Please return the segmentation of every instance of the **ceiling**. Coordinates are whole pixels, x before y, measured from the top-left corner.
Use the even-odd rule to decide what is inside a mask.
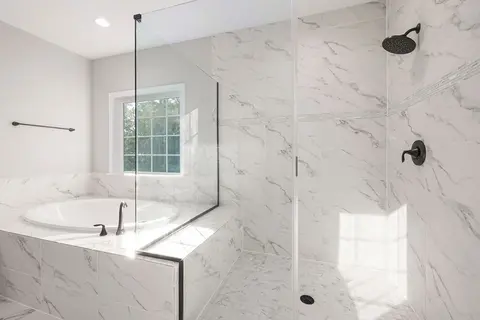
[[[143,15],[143,22],[140,30],[142,45],[146,47],[159,42],[158,36],[169,42],[178,42],[207,36],[222,32],[240,29],[288,19],[290,15],[290,0],[0,0],[0,20],[78,54],[90,59],[94,59],[132,51],[134,47],[134,25],[133,14],[145,13],[166,8],[168,9]],[[299,16],[303,16],[337,9],[371,1],[372,0],[297,0]],[[93,21],[100,16],[105,17],[112,25],[108,28],[103,28],[96,25]]]

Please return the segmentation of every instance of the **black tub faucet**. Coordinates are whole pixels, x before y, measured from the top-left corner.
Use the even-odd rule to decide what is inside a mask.
[[[123,216],[123,209],[128,207],[127,203],[124,201],[123,200],[120,204],[119,209],[119,214],[118,225],[116,233],[117,236],[120,235],[124,234],[125,230],[124,231]]]

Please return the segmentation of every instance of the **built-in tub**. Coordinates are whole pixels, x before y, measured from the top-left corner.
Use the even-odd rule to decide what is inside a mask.
[[[127,201],[128,207],[123,209],[123,216],[124,226],[126,230],[133,229],[135,225],[135,200],[129,200],[109,198],[96,198],[94,199],[81,199],[50,203],[44,204],[31,209],[27,213],[23,215],[23,219],[30,223],[44,227],[59,229],[75,232],[99,232],[99,228],[92,225],[97,224],[104,224],[108,231],[115,231],[118,225],[119,213],[119,208],[121,201]],[[175,207],[164,203],[150,201],[136,200],[137,216],[137,227],[145,227],[151,225],[157,226],[168,222],[177,216]]]

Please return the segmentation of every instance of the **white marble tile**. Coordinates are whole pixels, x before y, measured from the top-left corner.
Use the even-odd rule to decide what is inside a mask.
[[[304,24],[308,24],[310,29],[328,28],[360,23],[362,22],[385,18],[385,3],[382,1],[374,1],[366,3],[362,3],[365,1],[350,1],[344,4],[342,9],[334,10],[325,10],[324,12],[313,15],[308,15],[300,18]],[[306,7],[311,9],[309,1],[300,0],[296,3],[299,7],[299,12],[302,13],[301,9]],[[309,20],[314,18],[314,21]],[[335,3],[341,3],[339,1]]]
[[[478,13],[479,4],[474,0],[448,2],[438,1],[391,0],[389,4],[388,31],[389,35],[404,33],[408,29],[413,27],[418,23],[422,23],[422,30],[419,36],[411,35],[419,44],[415,52],[405,56],[395,55],[389,55],[389,93],[390,101],[395,105],[427,85],[437,82],[441,77],[450,72],[458,69],[470,61],[477,59],[480,53],[479,34],[476,26],[480,20]]]
[[[370,223],[386,224],[386,219],[384,211],[385,194],[385,118],[378,118],[339,120],[329,120],[314,122],[301,122],[299,129],[299,176],[298,180],[299,192],[299,249],[302,258],[338,263],[350,249],[350,243],[356,239],[371,239],[369,251],[382,251],[387,242],[373,239],[371,233],[375,231],[368,227]],[[362,261],[357,259],[354,263],[363,264],[374,263],[371,257]],[[355,232],[350,230],[350,224],[354,224]]]
[[[246,237],[244,247],[248,250],[287,255],[291,252],[291,243],[289,234],[291,234],[291,214],[293,189],[292,142],[293,129],[289,122],[274,123],[269,122],[261,124],[253,124],[231,123],[220,128],[223,134],[222,146],[226,146],[222,154],[222,162],[228,170],[228,180],[223,182],[222,187],[228,192],[232,191],[233,201],[241,214]],[[228,146],[229,141],[238,141],[234,146]]]
[[[477,289],[480,284],[480,276],[478,273],[478,262],[474,265],[468,265],[467,256],[472,260],[478,261],[475,250],[464,248],[463,243],[455,241],[457,244],[457,251],[462,251],[465,257],[461,260],[456,257],[449,248],[444,248],[443,244],[436,241],[433,237],[428,237],[428,263],[426,268],[427,282],[426,280],[427,302],[426,313],[427,319],[453,319],[457,320],[476,319],[480,317],[480,308],[478,304],[478,300]],[[451,240],[456,238],[449,237]]]
[[[34,238],[22,236],[7,232],[0,231],[0,264],[4,267],[37,277],[40,277],[40,240]]]
[[[119,303],[150,312],[163,312],[166,314],[174,315],[176,311],[176,287],[175,268],[159,263],[136,259],[136,260],[125,257],[104,253],[99,253],[98,280],[98,293],[102,300]]]
[[[420,102],[403,111],[395,112],[390,116],[390,137],[389,166],[391,170],[391,204],[408,207],[408,244],[409,296],[413,300],[412,305],[424,319],[474,319],[480,315],[477,305],[474,301],[473,287],[478,284],[477,271],[480,263],[475,254],[478,246],[479,222],[480,217],[477,212],[480,206],[476,191],[480,186],[480,175],[477,169],[480,153],[478,142],[479,119],[476,115],[480,101],[476,88],[478,77],[461,81],[441,93]],[[409,148],[412,142],[418,139],[424,140],[427,147],[427,159],[422,167],[414,167],[409,158],[404,165],[400,163],[401,150]]]
[[[68,320],[73,320],[98,319],[98,297],[83,293],[83,292],[75,290],[71,290],[56,286],[47,284],[42,286],[44,298],[44,302],[42,306],[42,310],[56,317]]]
[[[291,287],[289,284],[290,278],[290,262],[287,258],[271,256],[260,254],[255,255],[251,254],[243,253],[235,265],[215,296],[200,318],[205,320],[226,318],[231,319],[283,319],[287,320],[292,318],[292,299]]]
[[[330,114],[365,115],[384,112],[386,108],[386,55],[380,44],[384,37],[385,19],[377,17],[370,21],[364,21],[356,24],[349,20],[339,20],[346,25],[333,28],[321,28],[322,23],[328,14],[306,17],[299,20],[298,75],[298,102],[297,106],[299,114]],[[378,9],[372,3],[367,6],[373,10],[381,10],[382,4],[377,3]],[[364,8],[364,5],[349,9],[351,10]]]
[[[260,254],[243,253],[231,271],[214,298],[201,316],[203,320],[224,319],[288,319],[294,318],[293,304],[297,304],[299,319],[380,320],[408,319],[417,320],[413,312],[403,299],[398,289],[398,279],[387,272],[365,268],[339,268],[329,264],[310,261],[300,261],[299,271],[300,294],[311,294],[315,300],[315,304],[309,306],[297,302],[299,297],[293,295],[291,283],[291,262],[289,258]]]
[[[210,206],[216,204],[216,170],[214,175],[209,174],[203,175],[196,169],[192,172],[181,177],[173,176],[162,176],[158,177],[149,175],[139,175],[136,177],[132,174],[112,174],[96,173],[92,174],[92,179],[91,183],[94,194],[98,196],[120,198],[134,199],[136,197],[139,199],[172,203],[190,203],[197,204],[201,208]],[[208,165],[216,164],[216,154],[214,159],[208,160]],[[135,196],[135,185],[137,188],[137,193]],[[137,185],[134,184],[137,179]]]
[[[254,28],[245,29],[233,32],[229,32],[214,36],[212,41],[213,47],[214,75],[221,85],[220,106],[221,104],[220,119],[259,118],[292,115],[293,90],[291,84],[293,77],[293,45],[291,31],[291,24],[287,22],[281,22]]]
[[[120,304],[108,304],[100,306],[98,314],[99,316],[98,318],[102,320],[174,320],[173,316],[162,312],[147,312],[143,310]]]
[[[36,177],[12,179],[0,179],[0,208],[4,207],[9,208],[22,208],[26,206],[30,206],[36,204],[70,199],[88,195],[90,194],[89,181],[89,174],[41,176]]]
[[[14,301],[5,298],[0,296],[0,319],[5,320],[51,320],[58,319],[51,316],[33,309]]]
[[[45,305],[44,298],[41,286],[41,282],[40,278],[32,276],[5,268],[1,268],[1,279],[2,283],[1,294],[11,299],[19,302],[36,309],[43,309],[44,305]]]
[[[64,244],[60,244],[48,241],[42,241],[42,254],[41,275],[42,283],[47,283],[62,288],[80,291],[84,294],[97,295],[98,269],[98,253],[95,251]]]
[[[237,259],[241,252],[242,234],[236,220],[232,219],[204,242],[185,258],[184,263],[184,290],[185,300],[184,309],[185,319],[195,320],[227,274],[233,264]]]
[[[239,230],[241,229],[241,224],[236,207],[222,205],[198,219],[190,223],[186,226],[172,235],[161,241],[145,249],[146,252],[183,259],[194,250],[205,242],[207,241],[228,223],[234,220]]]

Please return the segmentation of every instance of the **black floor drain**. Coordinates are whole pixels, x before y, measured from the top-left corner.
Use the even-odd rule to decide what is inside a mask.
[[[314,298],[308,295],[302,295],[300,298],[301,302],[303,302],[305,304],[310,305],[314,304]]]

